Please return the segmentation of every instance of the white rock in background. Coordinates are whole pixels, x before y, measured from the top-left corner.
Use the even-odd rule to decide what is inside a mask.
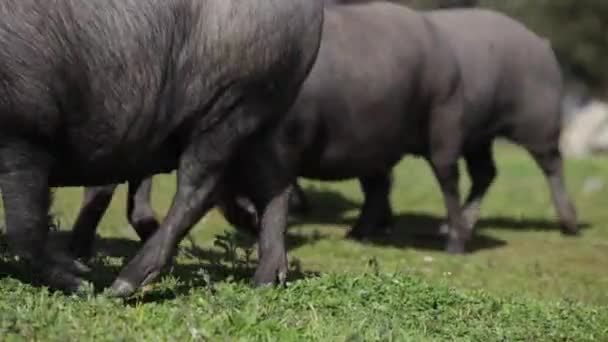
[[[564,155],[570,157],[584,157],[589,155],[595,151],[608,151],[608,106],[605,102],[594,100],[572,115],[569,123],[564,127],[560,143],[561,150]]]
[[[598,128],[598,135],[591,141],[590,146],[592,153],[608,153],[608,119],[604,121],[602,126]]]
[[[604,188],[605,183],[604,182],[601,178],[595,177],[589,177],[584,181],[583,186],[583,194],[588,195],[599,192],[600,191]]]

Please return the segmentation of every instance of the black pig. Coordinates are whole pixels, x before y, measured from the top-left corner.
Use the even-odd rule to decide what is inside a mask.
[[[485,10],[439,10],[419,14],[398,6],[380,3],[376,4],[328,6],[321,49],[317,61],[289,115],[283,118],[270,143],[283,166],[292,175],[324,180],[359,178],[366,197],[361,216],[349,235],[357,239],[380,233],[390,224],[392,216],[388,195],[390,188],[390,170],[405,153],[421,155],[430,161],[441,186],[451,223],[459,227],[450,231],[448,250],[460,253],[478,218],[481,201],[496,174],[491,145],[496,136],[504,136],[528,149],[548,177],[554,200],[565,234],[577,234],[575,211],[564,189],[562,163],[558,147],[562,82],[559,68],[549,45],[522,25],[502,15]],[[465,158],[473,184],[464,206],[460,208],[456,162],[461,155]],[[250,210],[239,213],[243,207],[227,199],[221,206],[231,221],[249,229],[255,229]],[[250,184],[236,189],[248,188],[255,193],[255,185]]]
[[[279,119],[291,105],[318,52],[323,16],[323,0],[275,0],[253,1],[221,0],[0,0],[0,182],[6,215],[7,234],[10,247],[30,264],[46,283],[65,290],[75,290],[81,283],[82,264],[47,250],[47,214],[51,200],[48,188],[66,186],[96,186],[146,178],[153,174],[177,170],[177,191],[167,217],[135,257],[122,271],[112,287],[114,295],[127,295],[154,279],[170,261],[176,246],[186,233],[212,206],[211,194],[223,177],[227,164],[244,139]],[[283,275],[286,268],[282,221],[278,218],[263,228],[260,266],[254,277],[256,283],[268,283]],[[274,218],[273,208],[285,195],[275,191],[266,212]],[[264,176],[273,179],[272,170]]]

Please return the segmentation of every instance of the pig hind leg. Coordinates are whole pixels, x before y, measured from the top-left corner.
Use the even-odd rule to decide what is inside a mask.
[[[547,150],[534,150],[530,151],[535,160],[542,170],[546,178],[549,185],[553,202],[558,214],[562,233],[566,235],[574,235],[578,234],[578,229],[576,221],[576,213],[575,208],[570,199],[566,191],[563,173],[563,161],[556,142],[554,146]]]
[[[96,230],[100,220],[110,204],[114,191],[117,185],[112,183],[112,185],[89,187],[85,188],[82,205],[79,213],[74,225],[72,236],[69,248],[71,252],[75,257],[87,259],[91,257]]]
[[[496,168],[492,153],[492,146],[491,141],[480,145],[475,150],[465,152],[465,159],[468,172],[472,181],[471,189],[465,203],[463,210],[463,214],[466,226],[471,232],[479,218],[481,203],[484,197],[496,176]]]
[[[101,218],[109,206],[117,184],[103,186],[91,187],[85,188],[82,206],[78,216],[75,222],[70,247],[71,253],[78,258],[89,259],[92,255],[95,233]],[[154,212],[150,205],[150,198],[152,179],[149,178],[142,181],[140,180],[129,181],[127,205],[127,214],[129,222],[143,242],[152,235],[159,225]]]
[[[362,178],[360,182],[365,198],[362,210],[360,216],[355,225],[348,234],[348,238],[359,239],[363,239],[370,236],[378,236],[386,233],[392,221],[392,212],[389,197],[391,185],[391,179],[390,174],[382,174],[377,176]]]
[[[480,215],[480,209],[482,200],[495,178],[497,173],[495,163],[493,158],[492,145],[490,140],[479,144],[473,149],[469,148],[464,154],[468,173],[471,180],[471,188],[463,207],[462,212],[465,227],[472,233]],[[447,223],[443,223],[440,229],[441,234],[448,234],[450,229]]]
[[[255,158],[250,157],[244,161],[246,167],[238,167],[239,170],[244,168],[251,170],[250,174],[239,186],[246,193],[258,214],[256,218],[258,241],[258,254],[260,261],[253,278],[254,285],[260,285],[271,284],[276,282],[283,284],[286,280],[288,265],[284,235],[286,231],[289,202],[289,196],[296,177],[291,177],[289,172],[272,151],[260,151],[260,153],[252,154]]]
[[[558,96],[543,96],[543,91],[532,92],[539,98],[535,100],[523,101],[528,104],[518,113],[520,120],[516,121],[510,135],[511,140],[521,145],[528,150],[542,170],[550,188],[552,199],[560,220],[562,232],[567,235],[574,235],[578,233],[576,221],[576,211],[567,193],[564,180],[563,161],[559,148],[559,141],[561,125],[560,118],[560,104]],[[546,114],[557,113],[551,116]],[[552,97],[555,101],[549,101]]]
[[[151,200],[152,176],[143,180],[135,180],[129,181],[128,186],[127,213],[129,222],[134,229],[141,240],[141,241],[145,241],[154,234],[160,225],[155,213],[151,205]]]

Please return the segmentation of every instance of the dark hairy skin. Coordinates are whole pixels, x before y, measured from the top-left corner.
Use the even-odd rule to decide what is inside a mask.
[[[157,230],[151,234],[139,252],[122,271],[112,286],[114,295],[125,296],[155,279],[171,259],[178,242],[214,203],[213,194],[223,178],[228,164],[241,144],[256,132],[279,120],[293,102],[316,57],[319,45],[323,15],[321,0],[268,0],[261,2],[229,0],[1,0],[0,6],[0,183],[6,215],[7,234],[10,247],[32,267],[48,285],[68,291],[76,290],[82,282],[83,265],[46,248],[48,229],[47,215],[50,204],[49,188],[65,186],[100,186],[128,181],[133,183],[157,173],[177,170],[177,191],[168,213]],[[283,239],[284,224],[280,218],[262,225],[260,238],[274,241],[260,241],[260,263],[253,280],[258,284],[270,283],[283,276],[287,267]],[[280,202],[287,195],[272,189],[269,203]],[[283,212],[270,205],[260,211],[271,218]],[[267,176],[272,178],[275,164],[269,160]],[[259,155],[261,164],[272,155]]]

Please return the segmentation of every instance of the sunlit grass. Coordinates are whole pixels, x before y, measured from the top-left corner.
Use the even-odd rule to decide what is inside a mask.
[[[390,238],[364,244],[343,239],[345,232],[358,216],[362,196],[356,181],[329,183],[302,181],[313,208],[312,215],[293,222],[288,233],[291,268],[289,289],[252,290],[245,282],[256,262],[237,266],[226,258],[226,253],[213,244],[216,236],[232,230],[217,211],[213,211],[191,231],[191,241],[185,241],[174,272],[152,288],[152,293],[128,306],[99,296],[74,300],[57,294],[49,297],[45,291],[12,279],[14,266],[0,273],[0,333],[13,331],[13,337],[59,339],[69,333],[76,337],[110,340],[121,337],[135,339],[143,335],[160,341],[170,336],[188,339],[237,336],[260,340],[280,336],[286,339],[348,339],[451,340],[466,337],[536,340],[588,340],[606,335],[608,295],[608,159],[568,160],[566,164],[567,186],[576,204],[583,233],[581,237],[567,238],[560,234],[547,186],[540,171],[528,155],[516,147],[500,143],[495,148],[499,174],[482,207],[482,218],[468,255],[456,257],[443,252],[443,241],[435,234],[444,214],[440,192],[427,164],[422,159],[406,158],[395,171],[395,182],[391,196],[396,218],[394,230]],[[121,186],[100,226],[100,251],[110,256],[97,259],[93,279],[98,288],[108,285],[126,260],[137,250],[136,236],[126,221],[125,187]],[[72,225],[80,204],[82,189],[59,189],[56,194],[53,212],[65,231]],[[161,215],[168,209],[174,189],[174,176],[168,175],[155,178],[152,203]],[[462,190],[469,188],[466,176],[462,180]],[[433,309],[432,297],[441,304]],[[525,329],[529,322],[535,328]],[[466,319],[473,324],[460,324]]]

